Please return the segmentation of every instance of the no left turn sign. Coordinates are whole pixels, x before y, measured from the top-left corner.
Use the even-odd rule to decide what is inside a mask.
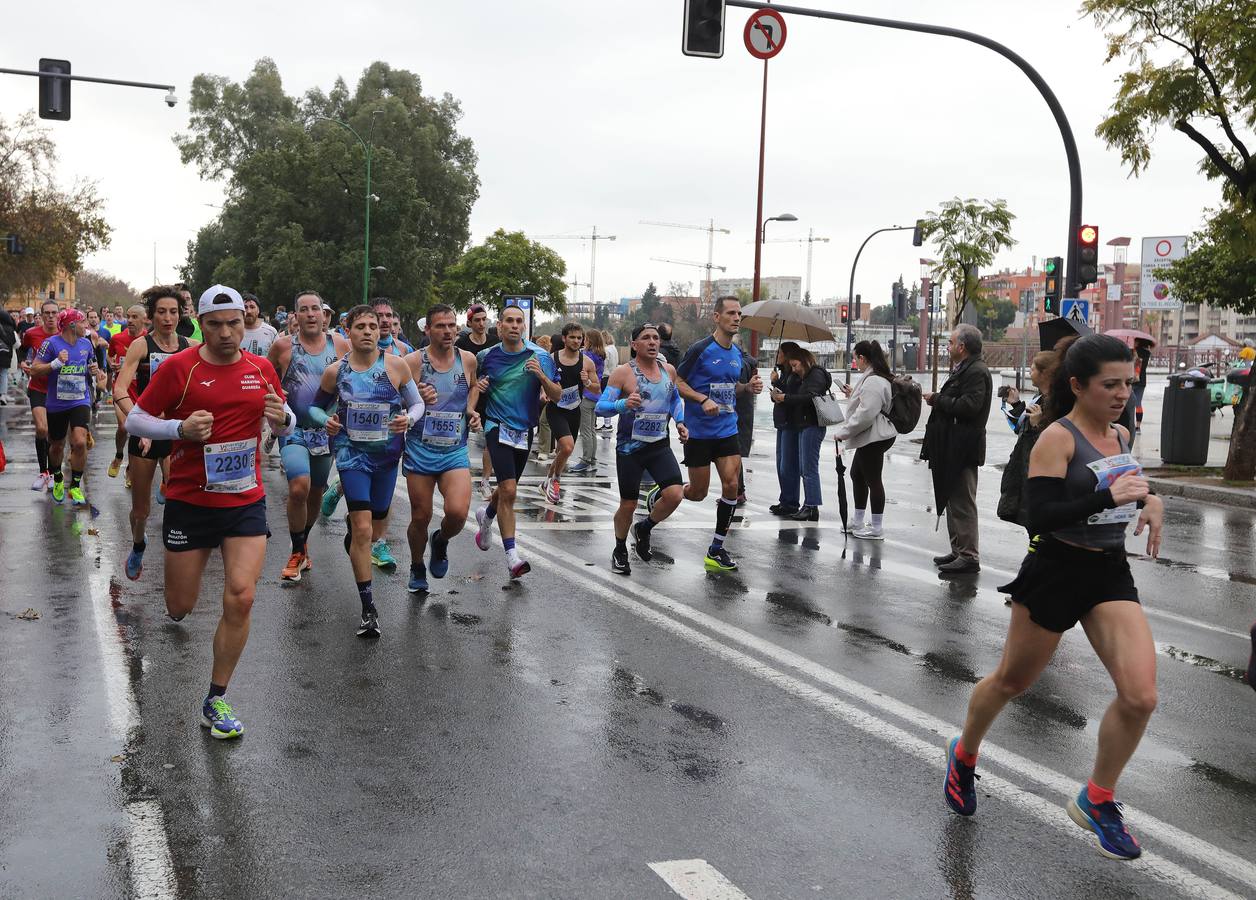
[[[778,54],[785,43],[787,31],[784,19],[779,13],[770,9],[760,9],[753,13],[748,20],[744,32],[745,45],[752,56],[766,61]]]

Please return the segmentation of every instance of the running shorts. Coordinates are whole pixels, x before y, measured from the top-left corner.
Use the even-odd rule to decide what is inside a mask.
[[[47,396],[46,392],[34,390],[28,388],[27,393],[31,408],[46,408]]]
[[[621,500],[634,500],[638,498],[643,474],[648,472],[658,486],[664,488],[683,483],[679,465],[668,440],[662,440],[646,445],[632,453],[616,453],[616,468]]]
[[[370,510],[373,518],[378,520],[386,518],[390,508],[396,484],[398,469],[396,463],[377,470],[369,471],[353,469],[339,471],[341,485],[349,512]]]
[[[224,538],[241,537],[271,536],[267,525],[265,497],[252,503],[235,507],[207,507],[172,499],[166,501],[163,518],[163,544],[168,551],[176,552],[220,547]]]
[[[532,442],[532,433],[529,429],[528,448],[516,448],[499,442],[500,428],[496,427],[486,433],[485,440],[492,464],[494,474],[499,484],[509,480],[518,480],[525,470]]]
[[[334,458],[329,451],[326,439],[313,441],[321,445],[322,453],[312,453],[310,449],[311,441],[302,429],[298,428],[291,435],[279,438],[281,458],[285,474],[289,481],[302,477],[309,477],[311,481],[311,488],[315,490],[325,488],[328,482]]]
[[[684,445],[684,457],[683,464],[689,468],[706,468],[714,461],[724,457],[740,456],[740,447],[737,433],[719,438],[703,439],[690,437]]]
[[[428,446],[416,434],[409,434],[406,440],[402,462],[404,472],[408,475],[412,474],[434,476],[458,469],[470,469],[469,456],[466,445],[440,450]]]
[[[1015,579],[997,590],[1011,596],[1012,601],[1026,607],[1033,622],[1052,632],[1063,633],[1072,628],[1095,607],[1104,602],[1127,600],[1139,603],[1139,596],[1124,549],[1098,551],[1082,549],[1047,536],[1034,539]]]
[[[133,435],[128,435],[128,452],[130,456],[150,460],[159,460],[170,456],[173,448],[173,441],[167,440],[152,440],[148,453],[142,451],[140,438]]]
[[[582,409],[578,406],[573,409],[567,410],[559,408],[556,403],[551,402],[546,409],[546,413],[555,442],[560,438],[565,437],[575,438],[580,432]]]
[[[68,409],[55,412],[49,411],[47,415],[49,441],[58,442],[65,439],[71,428],[79,428],[88,429],[90,421],[91,411],[89,406],[76,406]]]

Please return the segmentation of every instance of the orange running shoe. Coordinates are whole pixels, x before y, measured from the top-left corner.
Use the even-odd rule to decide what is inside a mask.
[[[281,579],[286,582],[297,583],[301,580],[301,572],[312,570],[312,564],[307,552],[292,553],[281,573]]]

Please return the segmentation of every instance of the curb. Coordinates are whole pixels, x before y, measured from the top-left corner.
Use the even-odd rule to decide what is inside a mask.
[[[1148,481],[1152,486],[1158,495],[1216,504],[1256,511],[1256,491],[1220,486],[1201,485],[1168,478],[1148,477]]]

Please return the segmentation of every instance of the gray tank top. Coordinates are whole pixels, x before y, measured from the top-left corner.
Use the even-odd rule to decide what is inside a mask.
[[[1086,522],[1059,529],[1052,533],[1055,537],[1080,546],[1102,550],[1124,548],[1128,517],[1136,517],[1136,509],[1121,508],[1106,510]],[[1109,459],[1089,442],[1071,420],[1062,417],[1058,422],[1071,432],[1074,438],[1075,448],[1064,478],[1069,499],[1078,498],[1095,492],[1099,479],[1091,464]],[[1117,437],[1120,454],[1128,454],[1129,448],[1118,430]]]

